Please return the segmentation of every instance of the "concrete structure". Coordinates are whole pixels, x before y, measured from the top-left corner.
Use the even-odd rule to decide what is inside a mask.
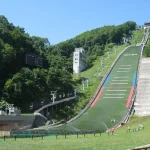
[[[73,73],[79,74],[82,70],[86,68],[86,57],[85,50],[82,48],[75,48],[75,50],[73,54]]]
[[[122,37],[121,42],[123,44],[130,43],[131,39],[132,39],[133,35],[125,37]]]
[[[35,119],[35,118],[34,114],[33,116],[0,116],[0,130],[16,129],[23,128],[25,126],[32,125]]]
[[[20,115],[21,111],[13,106],[13,104],[10,104],[6,103],[5,110],[6,111],[0,110],[0,130],[7,130],[16,129],[23,128],[25,126],[32,126],[33,123],[35,119],[35,118],[34,114],[33,116],[22,116]],[[2,110],[2,107],[1,108]]]
[[[3,115],[1,116],[6,116],[7,115],[4,111],[0,110],[0,116]]]
[[[139,73],[137,85],[137,89],[136,100],[134,104],[135,114],[141,116],[145,116],[150,115],[150,58],[142,58],[141,61],[139,71]]]
[[[138,30],[142,28],[143,28],[143,26],[137,25],[136,26],[136,30]]]
[[[150,22],[145,22],[144,25],[144,29],[149,28],[150,28]]]
[[[8,104],[7,102],[6,107],[6,111],[7,115],[12,115],[17,116],[21,114],[21,110],[19,110],[12,105],[14,104]],[[7,114],[7,112],[8,112],[8,113]]]

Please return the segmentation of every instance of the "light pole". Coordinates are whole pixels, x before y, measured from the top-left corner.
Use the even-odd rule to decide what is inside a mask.
[[[87,85],[88,88],[89,83],[88,85],[89,79],[87,77],[86,81]]]
[[[50,95],[52,95],[53,104],[55,102],[56,96],[56,92],[58,91],[51,91]]]
[[[74,96],[76,96],[77,92],[76,88],[75,90],[74,88]]]
[[[109,59],[110,52],[111,51],[106,52],[108,53],[108,57]]]
[[[112,125],[112,129],[113,129],[115,121],[115,119],[111,119]]]
[[[82,88],[84,91],[84,79],[82,79]]]
[[[101,68],[103,64],[103,59],[101,59]]]
[[[33,102],[30,106],[30,110],[33,110]]]

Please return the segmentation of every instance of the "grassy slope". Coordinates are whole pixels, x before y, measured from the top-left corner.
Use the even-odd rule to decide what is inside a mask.
[[[150,43],[150,36],[149,36],[146,47],[144,48],[149,48]],[[146,58],[147,58],[146,53],[145,55],[145,51],[144,49],[143,56],[141,57]],[[150,49],[149,49],[149,50],[150,50]]]
[[[133,34],[134,36],[131,42],[131,44],[136,45],[136,44],[141,42],[144,35],[143,32],[144,34],[144,29],[139,29],[141,30],[133,31]]]
[[[63,135],[59,136],[57,140],[55,136],[44,137],[44,139],[38,138],[32,140],[31,138],[25,139],[26,138],[21,139],[17,139],[16,141],[13,139],[6,139],[6,142],[2,139],[0,139],[0,150],[49,150],[47,149],[56,150],[84,150],[124,150],[138,146],[144,145],[146,144],[150,144],[150,137],[149,139],[150,128],[149,123],[150,125],[150,117],[144,117],[140,118],[136,117],[133,117],[128,125],[122,127],[116,130],[113,136],[110,133],[109,137],[106,133],[103,133],[101,137],[98,133],[94,138],[94,134],[84,136],[85,135],[79,135],[78,139],[76,135],[68,135],[66,140]],[[131,131],[130,133],[128,133],[126,131],[129,125],[131,129],[135,128],[139,126],[139,124],[145,125],[144,126],[145,130],[141,130],[136,132]]]

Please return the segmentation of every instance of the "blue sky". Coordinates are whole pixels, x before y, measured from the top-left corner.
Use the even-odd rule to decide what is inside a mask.
[[[51,44],[56,44],[60,42],[71,38],[83,32],[106,25],[118,25],[123,23],[127,21],[134,21],[138,24],[141,25],[145,22],[150,20],[149,10],[150,6],[150,0],[123,0],[125,1],[119,0],[1,0],[0,5],[0,15],[4,15],[8,20],[10,22],[17,26],[23,27],[28,34],[43,37],[47,37]]]

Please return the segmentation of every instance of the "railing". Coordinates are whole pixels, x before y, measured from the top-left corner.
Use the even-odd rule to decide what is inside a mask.
[[[50,131],[39,130],[31,131],[23,130],[21,131],[10,131],[10,136],[14,137],[15,136],[18,138],[30,137],[34,138],[32,137],[39,137],[43,135],[44,136],[53,136],[64,135],[68,135],[70,134],[75,135],[76,133],[77,137],[79,135],[92,134],[96,135],[94,134],[99,134],[101,135],[102,133],[106,133],[105,130],[97,130],[83,131],[85,130],[79,131],[62,131],[64,130]]]
[[[134,148],[130,149],[131,150],[146,150],[150,149],[150,144],[146,145]]]
[[[55,103],[50,103],[43,106],[34,112],[37,113],[38,113],[42,110],[48,107],[59,104],[60,103],[61,103],[72,100],[73,99],[77,98],[77,96],[73,96],[73,97],[66,98],[58,101],[53,102]]]

